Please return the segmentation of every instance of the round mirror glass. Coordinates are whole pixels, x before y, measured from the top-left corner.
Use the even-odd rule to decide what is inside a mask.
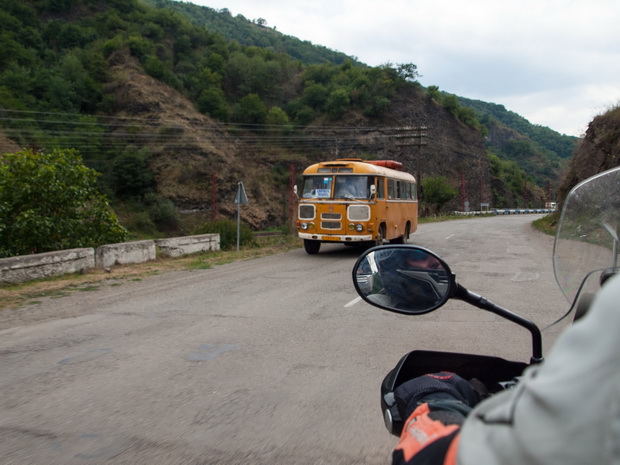
[[[356,290],[364,300],[376,306],[392,311],[408,314],[420,314],[429,312],[443,305],[450,296],[454,280],[447,264],[430,251],[419,247],[406,246],[382,246],[371,249],[360,256],[353,269],[353,279]]]

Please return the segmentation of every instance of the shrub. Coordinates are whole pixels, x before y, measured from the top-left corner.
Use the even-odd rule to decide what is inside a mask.
[[[95,247],[108,243],[123,242],[128,235],[109,206],[108,199],[97,190],[97,173],[83,164],[81,159],[74,150],[53,149],[50,153],[28,150],[0,155],[0,256],[21,255],[82,247]]]
[[[224,219],[206,223],[195,231],[195,234],[220,233],[220,248],[223,250],[231,249],[237,246],[237,222],[229,219]],[[245,246],[255,246],[257,245],[250,227],[246,223],[241,223],[240,225],[239,244]]]

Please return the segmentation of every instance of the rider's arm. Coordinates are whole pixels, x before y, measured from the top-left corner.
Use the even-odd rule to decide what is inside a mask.
[[[482,463],[487,464],[560,463],[564,464],[603,463],[617,463],[620,459],[620,306],[620,275],[604,284],[586,316],[567,328],[560,336],[542,365],[528,369],[518,385],[479,404],[471,413],[462,426],[458,449],[458,463],[465,465]]]

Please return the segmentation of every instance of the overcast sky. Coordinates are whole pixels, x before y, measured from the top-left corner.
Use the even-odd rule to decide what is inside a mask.
[[[421,84],[425,86],[436,85],[442,90],[464,97],[501,104],[536,124],[547,126],[561,133],[578,136],[583,135],[593,117],[620,103],[620,1],[612,0],[306,0],[192,0],[192,2],[217,9],[227,8],[233,16],[240,14],[250,20],[261,18],[280,32],[357,57],[362,62],[372,66],[388,63],[412,63],[417,65]]]

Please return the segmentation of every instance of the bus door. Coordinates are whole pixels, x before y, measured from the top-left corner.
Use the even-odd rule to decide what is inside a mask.
[[[401,203],[400,182],[395,179],[387,179],[387,198],[386,221],[387,225],[386,230],[386,235],[385,239],[393,239],[403,235],[404,233],[404,226],[406,222],[403,217],[403,209]]]

